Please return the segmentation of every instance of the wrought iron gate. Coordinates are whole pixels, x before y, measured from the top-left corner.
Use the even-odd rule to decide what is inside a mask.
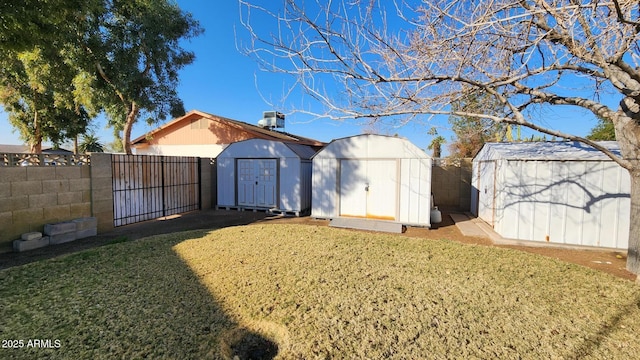
[[[193,157],[112,154],[112,165],[114,222],[115,227],[185,212],[200,209],[200,158]]]

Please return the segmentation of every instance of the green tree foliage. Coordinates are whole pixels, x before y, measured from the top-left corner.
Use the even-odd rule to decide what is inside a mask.
[[[0,99],[12,122],[20,131],[23,138],[35,144],[46,138],[56,143],[84,132],[88,121],[99,111],[105,111],[115,132],[122,132],[124,150],[130,154],[130,136],[133,124],[143,115],[149,122],[161,121],[168,116],[176,117],[184,113],[183,105],[176,92],[179,70],[194,61],[194,54],[181,48],[180,41],[198,35],[202,30],[190,14],[182,12],[175,2],[168,0],[139,0],[121,1],[99,0],[27,0],[23,3],[0,3],[0,30]]]
[[[98,137],[94,133],[90,133],[84,135],[82,140],[79,145],[79,151],[83,153],[94,152],[104,152],[104,146],[100,142]]]
[[[99,12],[93,14],[90,20],[91,26],[85,42],[86,50],[91,63],[99,77],[98,87],[101,95],[100,99],[108,116],[110,125],[117,131],[122,131],[123,147],[126,153],[131,153],[130,140],[132,127],[142,115],[150,122],[163,120],[168,116],[175,117],[184,114],[184,107],[176,92],[179,70],[193,61],[195,57],[193,53],[182,48],[179,41],[196,36],[203,31],[190,14],[182,12],[174,2],[163,0],[133,0],[125,2],[105,2],[105,7]]]
[[[465,114],[472,114],[483,113],[491,115],[499,115],[502,111],[501,106],[494,98],[484,93],[471,93],[451,104],[453,114],[448,119],[455,136],[449,146],[451,156],[457,158],[473,157],[486,142],[495,142],[504,141],[510,132],[510,127],[503,123],[497,122],[491,119],[474,116]]]
[[[607,141],[616,140],[615,131],[614,125],[612,121],[607,120],[599,118],[597,123],[595,127],[591,129],[590,133],[586,137],[591,140],[602,141]]]
[[[0,103],[9,115],[9,120],[14,127],[19,130],[21,138],[29,144],[32,152],[40,152],[42,140],[48,140],[57,144],[83,133],[93,113],[90,104],[83,103],[76,95],[90,93],[79,79],[88,77],[86,73],[69,63],[59,51],[51,46],[39,46],[27,51],[18,51],[6,50],[0,53],[4,55],[0,60]]]
[[[442,143],[443,145],[446,141],[446,140],[443,136],[439,135],[436,128],[432,127],[427,133],[429,135],[433,136],[432,140],[429,145],[427,149],[432,150],[432,157],[435,158],[440,158],[442,154],[441,155],[442,149]]]

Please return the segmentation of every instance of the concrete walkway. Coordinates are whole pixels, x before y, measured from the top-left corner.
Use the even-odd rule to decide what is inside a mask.
[[[481,237],[489,238],[489,235],[479,227],[474,220],[470,219],[467,215],[459,213],[451,213],[450,216],[454,222],[456,226],[464,236]]]

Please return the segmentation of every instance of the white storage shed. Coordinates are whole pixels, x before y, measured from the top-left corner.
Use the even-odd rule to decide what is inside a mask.
[[[628,245],[630,210],[630,178],[628,172],[598,150],[578,142],[533,142],[529,143],[486,143],[473,160],[471,212],[492,226],[503,238],[607,248],[627,249]],[[600,142],[603,146],[619,155],[620,151],[616,142]]]
[[[311,156],[316,152],[313,147],[299,144],[260,139],[251,139],[243,141],[232,143],[221,152],[216,159],[217,167],[217,208],[255,209],[268,210],[273,212],[299,216],[311,209]]]
[[[391,221],[408,225],[430,227],[431,196],[431,158],[423,151],[406,139],[396,137],[376,135],[359,135],[334,140],[313,156],[313,195],[311,216],[315,218],[332,219],[340,217],[360,218]]]

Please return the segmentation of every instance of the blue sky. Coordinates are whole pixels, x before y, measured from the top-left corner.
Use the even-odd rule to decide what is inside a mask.
[[[181,83],[178,90],[187,111],[195,109],[254,124],[261,118],[263,111],[272,109],[265,99],[269,99],[277,104],[286,88],[286,83],[292,80],[283,75],[261,72],[254,61],[240,53],[236,47],[236,40],[248,37],[239,20],[239,7],[235,0],[212,1],[196,0],[181,0],[177,2],[183,10],[191,12],[205,30],[204,34],[183,44],[186,48],[196,52],[196,61],[181,71]],[[285,131],[323,141],[362,133],[363,129],[356,121],[339,122],[320,119],[313,120],[309,117],[299,114],[287,115]],[[596,122],[593,116],[586,112],[575,108],[558,107],[547,110],[539,115],[544,125],[552,126],[558,130],[578,135],[586,135]],[[447,129],[447,117],[437,117],[427,124],[425,115],[423,123],[414,123],[398,129],[386,129],[384,133],[392,134],[396,133],[407,138],[421,148],[425,149],[433,138],[427,133],[431,126],[436,126],[440,134],[450,141],[452,134]],[[13,131],[5,113],[0,113],[0,144],[21,144],[18,133]],[[112,131],[106,128],[104,119],[98,118],[92,127],[105,145],[113,140]],[[132,139],[137,137],[151,130],[160,124],[149,126],[143,120],[133,127]],[[523,129],[523,136],[529,136],[531,131]],[[270,27],[275,24],[263,24]],[[293,99],[299,104],[300,99]]]

